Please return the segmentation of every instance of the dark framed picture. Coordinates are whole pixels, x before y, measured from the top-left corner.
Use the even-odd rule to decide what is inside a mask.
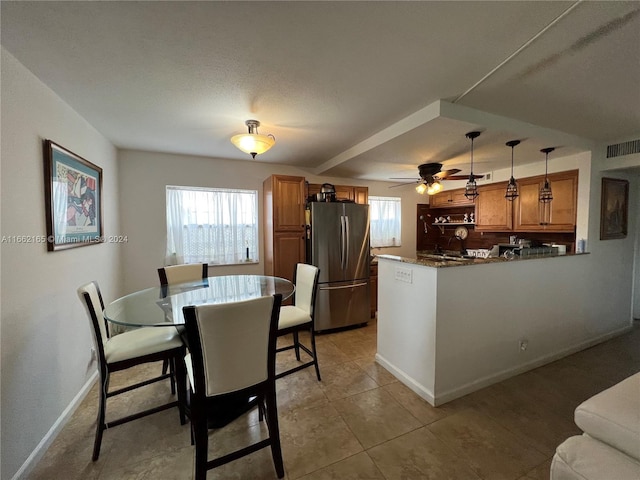
[[[44,140],[45,203],[47,228],[47,249],[51,251],[95,244],[103,241],[102,206],[102,169],[76,154],[50,140]]]
[[[603,240],[625,238],[627,235],[628,203],[628,197],[629,183],[627,180],[610,178],[602,178],[601,218],[600,227],[600,239]]]

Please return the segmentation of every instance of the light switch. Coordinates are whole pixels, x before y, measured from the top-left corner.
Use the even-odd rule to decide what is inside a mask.
[[[395,270],[395,280],[411,284],[412,282],[412,269],[408,268],[400,267],[396,267]]]

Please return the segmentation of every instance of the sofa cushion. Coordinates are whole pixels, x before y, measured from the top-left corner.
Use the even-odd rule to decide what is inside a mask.
[[[570,437],[557,448],[551,464],[550,480],[638,480],[640,476],[640,463],[617,450],[587,435]]]
[[[588,399],[575,409],[575,423],[587,434],[619,450],[640,461],[640,372]]]

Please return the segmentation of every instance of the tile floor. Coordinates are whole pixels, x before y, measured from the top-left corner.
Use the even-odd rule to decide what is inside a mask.
[[[556,446],[567,437],[580,432],[573,422],[573,410],[581,401],[640,370],[640,324],[627,334],[545,366],[494,385],[437,408],[430,406],[374,362],[376,347],[376,322],[371,322],[367,327],[318,336],[318,345],[322,382],[317,382],[312,367],[278,380],[278,405],[286,478],[290,480],[376,480],[463,479],[520,480],[548,479],[551,459]],[[97,396],[95,386],[30,475],[32,480],[107,480],[146,479],[179,480],[192,478],[193,454],[188,425],[180,426],[177,410],[173,409],[106,431],[99,460],[91,463]],[[255,480],[276,478],[268,448],[209,472],[208,479],[240,479]],[[264,433],[264,426],[253,411],[223,429],[211,432],[212,453],[222,453]],[[139,404],[165,401],[169,394],[168,385],[156,384],[109,401],[108,419],[135,410]],[[139,367],[134,376],[160,369],[160,363]],[[296,359],[280,353],[279,368],[284,368]],[[126,375],[112,376],[112,384],[127,382]]]

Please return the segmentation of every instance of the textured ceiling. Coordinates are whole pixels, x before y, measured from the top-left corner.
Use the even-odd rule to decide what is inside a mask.
[[[319,174],[378,179],[410,175],[418,164],[433,161],[459,165],[467,158],[468,142],[463,134],[474,128],[484,132],[477,142],[477,160],[499,169],[510,162],[510,151],[503,142],[516,137],[523,140],[517,151],[516,164],[540,160],[539,148],[550,145],[567,154],[587,149],[590,141],[614,141],[640,132],[640,2],[102,2],[1,2],[1,45],[118,147],[246,160],[251,158],[234,148],[228,138],[245,130],[244,121],[253,117],[261,122],[260,133],[273,133],[278,143],[258,161],[301,166]]]

